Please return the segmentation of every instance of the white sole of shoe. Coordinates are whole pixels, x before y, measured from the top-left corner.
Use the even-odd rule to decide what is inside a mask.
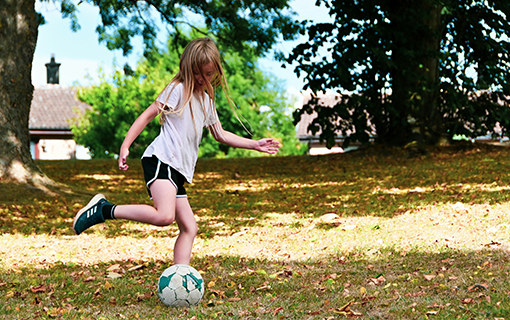
[[[97,202],[106,197],[102,194],[96,194],[89,202],[88,204],[79,211],[78,212],[75,217],[73,223],[73,230],[76,234],[75,225],[80,216],[88,210],[97,203]]]

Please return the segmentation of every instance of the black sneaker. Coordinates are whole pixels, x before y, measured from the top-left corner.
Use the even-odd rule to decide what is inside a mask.
[[[105,222],[105,219],[103,218],[102,209],[105,204],[110,204],[105,198],[103,194],[96,194],[90,201],[87,205],[78,212],[74,219],[73,226],[74,231],[78,235],[87,229],[96,224]]]

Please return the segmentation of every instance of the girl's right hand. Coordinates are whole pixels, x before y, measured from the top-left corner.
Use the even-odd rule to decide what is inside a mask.
[[[121,148],[118,161],[119,169],[124,171],[128,170],[129,166],[127,164],[127,158],[129,154],[129,150],[126,148]]]

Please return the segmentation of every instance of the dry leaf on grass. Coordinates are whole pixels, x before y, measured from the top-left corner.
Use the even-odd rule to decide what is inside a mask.
[[[128,272],[135,271],[141,269],[145,267],[144,265],[138,265],[134,266],[128,269]]]
[[[461,303],[464,304],[473,304],[477,302],[474,299],[470,298],[464,298],[466,299],[461,299]]]
[[[407,297],[418,297],[426,295],[426,292],[422,291],[420,291],[413,293],[408,293],[404,295]]]
[[[334,313],[342,315],[348,317],[359,317],[363,316],[363,314],[352,310],[350,308],[354,303],[354,301],[352,301],[348,303],[340,308],[334,309],[333,310]]]
[[[467,291],[470,292],[482,290],[488,290],[489,286],[486,284],[476,284],[469,287],[468,287]]]
[[[121,268],[119,264],[115,264],[113,265],[106,269],[108,270],[105,271],[109,272],[112,272],[121,270]]]
[[[105,290],[109,290],[109,289],[113,288],[113,285],[107,281],[108,282],[105,282],[104,286],[103,286]]]
[[[382,285],[385,281],[386,283],[386,279],[382,275],[376,278],[369,278],[371,279],[367,280],[368,284],[378,285],[376,286]]]
[[[38,285],[40,286],[31,287],[30,290],[34,293],[39,293],[46,292],[47,290],[47,288],[43,285]]]
[[[122,276],[122,275],[116,272],[108,272],[108,273],[107,277],[113,279],[121,278]]]

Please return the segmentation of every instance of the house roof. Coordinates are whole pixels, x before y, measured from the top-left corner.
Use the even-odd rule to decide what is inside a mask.
[[[302,139],[314,136],[308,129],[309,124],[317,117],[317,114],[315,111],[311,114],[305,113],[301,114],[301,118],[297,126],[297,136]],[[323,93],[315,95],[319,98],[318,104],[322,106],[331,107],[335,106],[341,98],[340,94],[330,93],[322,94]],[[311,99],[311,92],[305,92],[303,96],[303,106],[307,104]],[[319,136],[322,130],[319,130],[315,136]],[[337,135],[341,135],[341,132],[337,131]]]
[[[91,108],[89,105],[78,100],[77,95],[77,87],[69,87],[57,85],[44,85],[46,86],[35,87],[31,104],[29,119],[29,128],[31,131],[36,130],[69,130],[72,119],[85,112],[85,110]]]

